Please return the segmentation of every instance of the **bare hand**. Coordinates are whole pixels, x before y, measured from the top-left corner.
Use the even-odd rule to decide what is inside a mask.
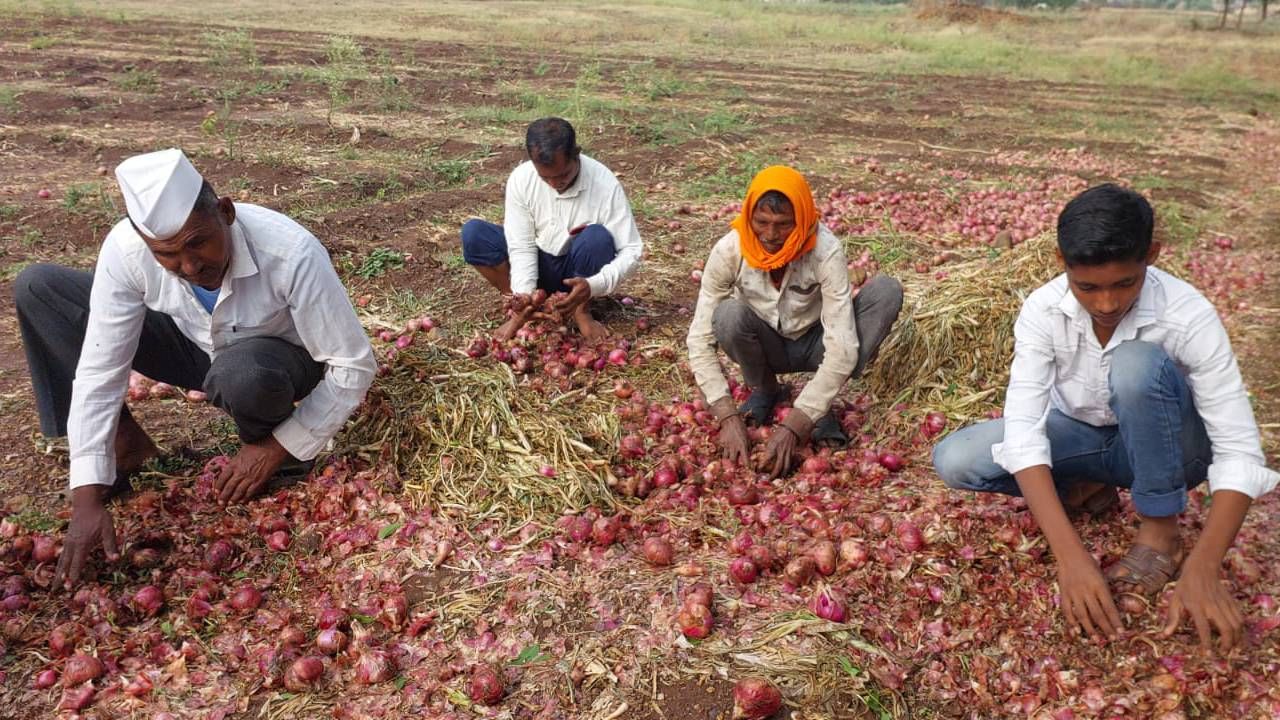
[[[737,467],[747,467],[749,463],[749,448],[750,444],[743,418],[739,415],[732,415],[721,422],[719,429],[719,443],[721,447],[723,458],[734,462]]]
[[[1071,631],[1079,630],[1096,640],[1103,636],[1114,639],[1123,626],[1119,613],[1114,603],[1109,587],[1096,562],[1087,553],[1081,552],[1080,557],[1060,560],[1058,566],[1058,580],[1062,609]]]
[[[1186,614],[1194,622],[1203,650],[1212,651],[1212,633],[1215,629],[1219,636],[1218,648],[1224,654],[1242,642],[1244,622],[1237,602],[1226,590],[1215,569],[1189,563],[1183,567],[1180,579],[1176,583],[1172,594],[1167,624],[1160,634],[1164,638],[1169,637],[1178,630]]]
[[[90,485],[76,488],[73,492],[72,503],[72,514],[55,574],[54,585],[63,585],[68,591],[79,581],[87,558],[92,551],[101,545],[108,561],[113,562],[120,558],[111,512],[106,508],[102,498],[108,486]]]
[[[556,306],[556,310],[563,314],[569,314],[592,298],[589,282],[584,278],[568,278],[563,282],[571,290]]]
[[[223,504],[243,502],[257,495],[289,454],[272,435],[257,443],[248,443],[222,467],[214,483],[219,502]]]
[[[524,326],[535,313],[537,309],[533,303],[531,296],[527,294],[514,294],[503,305],[504,309],[512,308],[512,316],[500,326],[494,333],[495,340],[503,341],[510,340],[520,328]]]
[[[782,476],[789,472],[793,464],[798,438],[795,433],[782,425],[775,427],[764,449],[763,466],[757,469],[761,472],[768,472],[771,479]]]

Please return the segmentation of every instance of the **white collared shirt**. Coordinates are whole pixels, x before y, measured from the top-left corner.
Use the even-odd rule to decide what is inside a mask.
[[[1015,352],[1004,409],[1004,441],[992,447],[993,460],[1011,474],[1036,465],[1051,465],[1050,447],[1045,428],[1050,406],[1075,419],[1096,426],[1116,425],[1118,421],[1109,406],[1109,377],[1112,352],[1124,341],[1136,340],[1158,345],[1168,354],[1188,382],[1196,409],[1206,428],[1213,456],[1208,472],[1209,491],[1234,490],[1256,498],[1275,488],[1280,476],[1266,467],[1258,430],[1229,339],[1213,305],[1191,285],[1151,266],[1135,306],[1121,321],[1105,348],[1099,345],[1089,315],[1070,290],[1064,273],[1029,295],[1015,324]]]
[[[232,249],[230,263],[212,314],[204,309],[187,282],[162,268],[126,218],[115,225],[102,245],[94,277],[86,335],[74,382],[68,429],[71,488],[92,484],[112,484],[115,474],[114,437],[146,311],[150,309],[169,315],[183,334],[215,360],[221,350],[251,337],[276,337],[305,348],[314,360],[326,364],[324,378],[296,407],[294,413],[272,432],[276,440],[297,459],[312,459],[339,430],[372,384],[376,366],[371,345],[323,246],[310,232],[283,214],[255,205],[236,203],[236,218],[231,228]]]
[[[581,153],[579,178],[561,195],[541,179],[531,161],[524,162],[511,173],[506,184],[504,230],[509,255],[511,288],[514,293],[530,293],[535,289],[538,275],[537,250],[559,257],[568,251],[572,238],[568,231],[581,225],[601,224],[612,234],[617,256],[596,274],[587,279],[593,297],[611,295],[638,267],[643,250],[642,241],[623,188],[608,167]]]

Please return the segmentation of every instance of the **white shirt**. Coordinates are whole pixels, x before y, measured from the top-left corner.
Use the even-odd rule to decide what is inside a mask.
[[[376,368],[372,347],[323,246],[309,231],[282,214],[254,205],[236,203],[236,220],[231,227],[232,256],[212,313],[205,310],[185,281],[162,268],[126,218],[115,225],[102,245],[94,277],[86,335],[74,382],[68,427],[71,488],[91,484],[112,484],[115,474],[114,438],[131,368],[147,308],[171,316],[180,331],[215,360],[221,350],[251,337],[275,337],[305,348],[314,360],[327,365],[323,379],[272,434],[296,459],[312,459],[339,430],[372,383]]]
[[[612,234],[617,256],[595,275],[587,278],[593,298],[609,295],[637,269],[643,250],[642,242],[625,193],[614,175],[606,166],[581,153],[579,177],[564,194],[558,193],[540,178],[531,160],[524,162],[512,172],[506,184],[504,232],[508,247],[512,292],[529,293],[535,289],[537,280],[537,250],[559,257],[568,251],[572,238],[568,231],[583,224],[601,224]]]
[[[1044,429],[1050,405],[1072,418],[1098,427],[1118,424],[1109,406],[1110,353],[1124,341],[1137,340],[1161,346],[1184,375],[1211,444],[1212,464],[1208,470],[1209,491],[1234,490],[1256,498],[1275,488],[1280,475],[1266,468],[1258,430],[1229,339],[1213,305],[1192,286],[1154,267],[1149,268],[1136,305],[1121,321],[1105,348],[1099,346],[1089,315],[1072,294],[1063,274],[1032,293],[1025,302],[1015,325],[1015,351],[1004,410],[1004,441],[992,447],[993,460],[1011,474],[1036,465],[1050,465],[1050,445]]]

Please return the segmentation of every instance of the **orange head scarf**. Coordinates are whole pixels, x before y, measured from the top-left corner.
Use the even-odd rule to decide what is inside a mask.
[[[771,271],[782,267],[813,249],[816,244],[818,216],[812,193],[804,177],[795,169],[784,166],[771,166],[759,172],[751,183],[744,201],[741,213],[730,225],[739,233],[741,254],[749,265],[760,270]],[[777,253],[769,254],[753,230],[750,220],[759,198],[768,192],[775,190],[781,192],[790,202],[795,212],[795,227]]]

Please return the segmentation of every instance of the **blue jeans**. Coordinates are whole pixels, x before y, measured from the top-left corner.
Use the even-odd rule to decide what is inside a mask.
[[[1119,424],[1099,428],[1072,418],[1052,408],[1045,424],[1051,450],[1051,473],[1060,495],[1074,482],[1091,481],[1129,489],[1137,512],[1148,517],[1170,517],[1185,509],[1187,490],[1205,481],[1212,456],[1208,436],[1193,403],[1189,387],[1176,366],[1160,346],[1133,340],[1114,349],[1109,380],[1110,406]],[[933,452],[934,468],[949,488],[1021,495],[1014,477],[993,461],[990,446],[1003,440],[1004,420],[994,420],[963,428],[938,443]]]
[[[538,249],[537,286],[549,292],[568,291],[564,279],[576,277],[584,278],[593,276],[617,256],[613,235],[601,224],[590,224],[574,237],[567,252],[561,256],[555,256]],[[478,219],[471,219],[462,226],[461,237],[464,261],[473,266],[494,267],[509,261],[507,245],[502,226]]]

